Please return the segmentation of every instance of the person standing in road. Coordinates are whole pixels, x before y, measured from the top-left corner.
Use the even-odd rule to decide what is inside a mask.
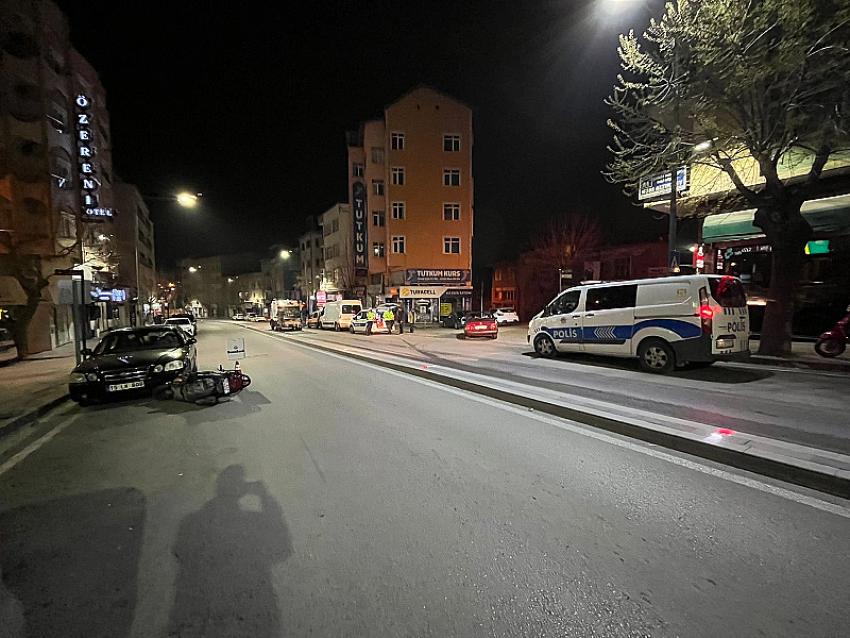
[[[413,334],[414,330],[415,318],[415,313],[412,306],[407,316],[407,321],[409,328],[409,333]]]
[[[404,306],[399,306],[397,319],[398,323],[398,333],[401,335],[404,331],[404,326],[406,318],[406,314]]]
[[[370,308],[367,312],[367,321],[366,334],[369,335],[372,333],[372,329],[376,318],[376,314],[375,310]]]
[[[392,307],[388,307],[384,312],[383,317],[387,327],[388,334],[392,334],[395,317]]]

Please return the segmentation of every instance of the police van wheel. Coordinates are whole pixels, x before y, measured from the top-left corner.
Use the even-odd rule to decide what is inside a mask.
[[[351,325],[349,329],[349,331],[351,334],[355,334],[355,330],[353,325]]]
[[[672,371],[675,367],[675,354],[672,348],[666,341],[659,339],[651,339],[642,342],[639,347],[638,352],[639,361],[641,369],[647,372],[659,374],[666,374]]]
[[[542,357],[551,358],[555,357],[558,354],[554,343],[548,335],[539,335],[534,342],[534,348],[536,353]]]

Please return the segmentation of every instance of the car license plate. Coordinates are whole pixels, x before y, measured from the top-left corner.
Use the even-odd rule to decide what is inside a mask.
[[[107,392],[112,392],[132,389],[143,388],[144,386],[144,381],[135,381],[126,383],[107,385]]]
[[[487,328],[487,326],[482,325],[478,325],[473,329],[478,330],[486,330]]]

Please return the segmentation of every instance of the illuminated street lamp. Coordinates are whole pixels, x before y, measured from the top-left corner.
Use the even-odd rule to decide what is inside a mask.
[[[202,194],[200,193],[194,194],[186,191],[178,192],[175,197],[176,202],[182,207],[187,208],[194,208],[198,206],[199,198]]]
[[[200,266],[189,266],[188,268],[188,272],[193,274],[197,272],[200,268]]]
[[[280,251],[279,255],[280,259],[285,260],[286,260],[290,259],[291,255],[292,254],[290,250],[285,249]]]

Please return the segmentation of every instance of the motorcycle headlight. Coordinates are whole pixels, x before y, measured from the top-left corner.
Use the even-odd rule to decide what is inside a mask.
[[[164,371],[174,371],[181,370],[186,366],[182,360],[174,360],[165,364]]]
[[[159,364],[158,364],[153,367],[153,372],[155,373],[159,373],[163,372],[163,365]]]
[[[84,373],[76,372],[71,372],[69,378],[69,383],[75,384],[82,383],[86,383],[86,376]]]

